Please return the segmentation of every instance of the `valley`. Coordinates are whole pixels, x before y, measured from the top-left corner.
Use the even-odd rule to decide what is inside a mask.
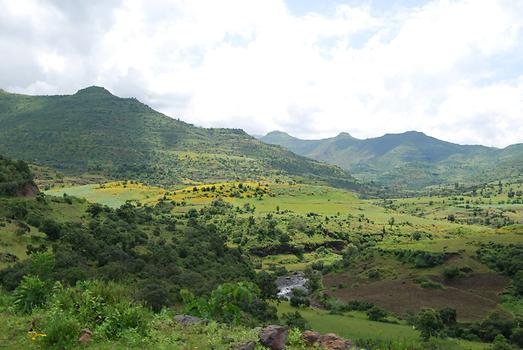
[[[311,146],[307,142],[287,149],[258,141],[240,130],[200,128],[169,118],[132,99],[120,99],[102,88],[91,87],[67,96],[29,96],[0,93],[1,151],[10,157],[0,157],[0,314],[9,321],[0,326],[0,330],[11,337],[0,340],[10,348],[82,348],[77,335],[87,328],[94,335],[87,348],[235,349],[259,336],[255,328],[277,323],[289,328],[288,350],[309,349],[301,336],[304,330],[338,334],[363,349],[417,350],[426,349],[491,349],[497,340],[521,347],[523,298],[523,178],[514,172],[479,177],[475,172],[459,178],[453,170],[420,182],[412,181],[412,176],[375,168],[383,176],[370,182],[361,174],[296,155]],[[207,321],[187,326],[174,320],[182,313]],[[418,150],[438,149],[431,141]],[[413,186],[385,179],[390,175]],[[510,160],[510,169],[518,169],[520,163]],[[423,143],[426,137],[415,134],[415,139]],[[361,155],[361,149],[349,152]]]

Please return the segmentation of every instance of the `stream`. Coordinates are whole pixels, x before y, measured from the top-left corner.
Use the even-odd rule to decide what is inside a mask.
[[[279,291],[277,295],[281,298],[289,299],[292,295],[292,289],[298,288],[306,290],[305,284],[308,280],[302,272],[293,272],[293,273],[283,276],[277,278],[276,283]]]

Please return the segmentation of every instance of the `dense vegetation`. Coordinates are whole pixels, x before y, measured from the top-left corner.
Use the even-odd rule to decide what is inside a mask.
[[[298,154],[339,166],[348,170],[358,178],[375,181],[383,185],[403,188],[420,189],[427,186],[459,182],[476,183],[480,177],[483,182],[511,178],[522,174],[523,145],[519,144],[502,149],[479,146],[459,145],[439,140],[419,132],[407,132],[400,134],[387,134],[381,137],[359,140],[344,132],[333,138],[318,140],[301,140],[282,132],[272,132],[260,138],[264,142],[283,146]]]
[[[12,161],[0,155],[0,196],[11,196],[19,194],[24,194],[25,189],[28,187],[34,186],[33,181],[33,176],[27,164],[22,161]]]
[[[0,153],[16,158],[49,166],[69,174],[79,175],[87,172],[98,173],[119,179],[133,179],[155,184],[172,185],[178,183],[197,181],[208,182],[222,180],[247,179],[259,179],[265,177],[289,176],[327,183],[338,187],[355,188],[359,186],[348,173],[334,166],[328,166],[295,154],[282,148],[262,143],[241,130],[227,129],[203,129],[168,117],[133,99],[117,98],[101,87],[88,87],[73,95],[59,96],[29,96],[0,92]]]

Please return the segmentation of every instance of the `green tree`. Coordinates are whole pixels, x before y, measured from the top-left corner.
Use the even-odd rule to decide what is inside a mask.
[[[419,331],[422,339],[426,341],[431,337],[436,336],[443,330],[444,326],[442,321],[438,312],[433,309],[428,308],[423,310],[419,312],[416,318],[416,327]]]

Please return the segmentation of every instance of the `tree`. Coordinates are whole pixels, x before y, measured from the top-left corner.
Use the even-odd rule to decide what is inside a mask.
[[[51,219],[46,219],[42,224],[40,228],[40,230],[44,232],[47,236],[50,241],[54,241],[58,240],[61,236],[61,228],[60,224],[55,221]]]
[[[387,312],[379,307],[374,306],[366,312],[369,320],[374,321],[383,321],[387,316]]]
[[[306,321],[301,314],[297,311],[293,312],[295,313],[289,312],[291,313],[285,313],[282,315],[282,319],[285,324],[286,325],[290,328],[297,328],[301,330],[303,330],[307,328],[307,323]]]
[[[518,295],[523,295],[523,271],[519,271],[514,275],[513,280],[513,284],[515,292]]]
[[[416,318],[416,326],[420,333],[422,339],[426,341],[431,337],[436,336],[443,330],[444,326],[442,321],[438,312],[433,309],[428,308],[423,310],[419,312]]]
[[[452,308],[447,307],[440,310],[439,311],[439,316],[441,320],[445,326],[449,326],[454,325],[457,321],[457,314],[456,310]]]
[[[393,226],[395,222],[395,218],[393,217],[392,217],[388,220],[388,224],[391,226]]]

